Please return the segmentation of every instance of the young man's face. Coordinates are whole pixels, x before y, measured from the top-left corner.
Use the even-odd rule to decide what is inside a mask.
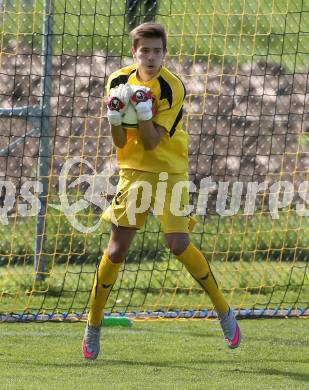
[[[134,57],[140,72],[140,76],[145,76],[150,79],[158,72],[162,64],[166,52],[163,48],[163,43],[161,38],[140,38],[136,48],[132,48],[132,53]]]

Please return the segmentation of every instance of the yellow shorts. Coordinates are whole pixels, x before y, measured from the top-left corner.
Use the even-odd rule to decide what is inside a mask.
[[[190,217],[189,202],[188,174],[169,174],[165,172],[155,173],[126,169],[120,171],[120,178],[118,183],[115,197],[113,199],[112,203],[104,213],[102,217],[105,221],[111,222],[118,226],[131,227],[139,230],[144,224],[149,212],[152,212],[159,220],[164,233],[189,233],[196,222],[194,218]]]

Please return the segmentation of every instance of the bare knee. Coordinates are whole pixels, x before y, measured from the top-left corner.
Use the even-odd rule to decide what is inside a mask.
[[[166,234],[165,237],[168,247],[169,247],[173,254],[177,256],[184,252],[185,248],[186,249],[190,242],[188,234],[184,233],[169,233],[171,234]]]
[[[111,261],[115,263],[120,263],[124,261],[136,232],[136,230],[131,228],[122,227],[118,227],[112,224],[111,234],[108,246],[108,255]]]
[[[108,256],[111,261],[115,263],[120,263],[124,261],[126,256],[128,252],[128,249],[126,245],[122,245],[121,243],[114,242],[110,242],[108,246]]]
[[[108,249],[108,256],[110,260],[114,263],[122,263],[125,259],[128,253],[130,245],[126,241],[122,240],[118,240],[111,238],[109,241],[107,251]]]

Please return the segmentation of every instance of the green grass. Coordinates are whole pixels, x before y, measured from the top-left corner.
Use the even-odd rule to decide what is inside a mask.
[[[243,342],[237,350],[231,351],[224,346],[218,322],[198,320],[191,321],[145,322],[134,323],[133,328],[105,328],[102,340],[102,353],[95,362],[85,362],[81,355],[81,340],[85,324],[57,324],[53,323],[35,324],[1,324],[0,352],[1,390],[69,390],[73,389],[96,390],[109,389],[113,390],[166,389],[170,390],[187,389],[236,390],[290,390],[305,389],[309,382],[308,363],[308,349],[309,345],[308,320],[292,319],[283,320],[241,320],[240,324],[243,334]]]
[[[130,262],[125,265],[110,296],[107,306],[107,310],[119,311],[168,310],[182,310],[212,308],[210,300],[175,258],[170,259],[150,260],[144,261],[140,264]],[[59,312],[80,313],[85,312],[92,285],[95,268],[95,264],[77,265],[55,265],[44,282],[39,284],[34,282],[33,266],[0,267],[1,313],[52,313]],[[227,263],[211,262],[212,269],[226,297],[232,306],[242,308],[279,308],[306,307],[309,294],[309,280],[306,263],[300,261],[296,264],[271,262],[259,262],[255,264],[243,262],[231,262]]]
[[[193,57],[226,67],[233,67],[238,64],[251,62],[252,57],[257,61],[268,56],[268,62],[279,63],[290,70],[303,71],[307,66],[309,59],[309,30],[308,19],[309,5],[308,0],[278,0],[272,1],[238,0],[206,1],[194,0],[188,1],[172,0],[159,2],[157,20],[166,26],[169,36],[169,52],[171,56]],[[124,0],[102,1],[91,0],[85,1],[55,1],[54,54],[87,55],[97,52],[104,52],[111,56],[125,55],[130,57],[130,40],[126,32],[125,4]],[[34,2],[34,8],[23,7],[21,0],[15,0],[5,7],[4,17],[0,19],[0,29],[3,33],[3,46],[15,40],[19,45],[27,45],[40,53],[41,42],[43,1]]]
[[[273,220],[268,216],[258,214],[253,217],[238,215],[227,219],[212,216],[205,222],[199,221],[192,237],[193,242],[200,247],[210,261],[212,269],[231,305],[244,308],[276,308],[305,307],[309,293],[308,254],[308,221],[296,215],[291,211],[281,212],[279,220]],[[1,262],[0,273],[1,312],[52,312],[56,309],[61,312],[85,312],[96,264],[106,246],[109,234],[109,227],[104,223],[96,233],[86,235],[75,231],[64,216],[52,210],[48,216],[45,255],[46,281],[39,285],[34,283],[33,249],[34,241],[34,219],[12,220],[9,226],[0,225],[1,240],[0,245]],[[159,233],[159,226],[156,220],[150,216],[143,231],[138,233],[132,245],[124,270],[121,274],[110,297],[109,307],[118,311],[173,309],[210,308],[211,304],[187,272],[181,270],[181,265],[165,248],[163,237]],[[90,214],[84,217],[91,226],[99,216]]]
[[[309,244],[309,219],[296,214],[295,210],[286,209],[280,212],[280,219],[272,219],[268,213],[257,212],[252,216],[243,215],[240,211],[237,215],[228,218],[224,218],[217,215],[209,215],[204,221],[203,217],[198,217],[198,222],[191,237],[192,241],[199,246],[209,259],[213,261],[244,261],[253,262],[269,260],[276,261],[307,261]],[[106,247],[109,237],[110,224],[103,222],[98,230],[93,233],[85,234],[74,229],[70,223],[62,213],[49,208],[47,217],[45,242],[46,262],[46,267],[48,271],[52,262],[58,263],[95,262]],[[9,217],[9,225],[0,225],[0,259],[4,265],[8,263],[21,264],[33,263],[35,228],[36,221],[34,217],[22,218]],[[138,232],[132,244],[132,251],[141,251],[144,259],[152,259],[158,251],[165,251],[165,242],[157,219],[150,215],[143,229]],[[95,212],[91,209],[87,209],[84,215],[77,219],[86,226],[92,227],[99,221],[101,213]],[[136,261],[136,252],[128,256],[130,261]]]

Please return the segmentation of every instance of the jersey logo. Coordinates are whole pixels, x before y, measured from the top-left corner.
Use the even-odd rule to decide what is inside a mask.
[[[104,288],[108,288],[112,286],[112,284],[103,284],[102,282],[102,287]]]

